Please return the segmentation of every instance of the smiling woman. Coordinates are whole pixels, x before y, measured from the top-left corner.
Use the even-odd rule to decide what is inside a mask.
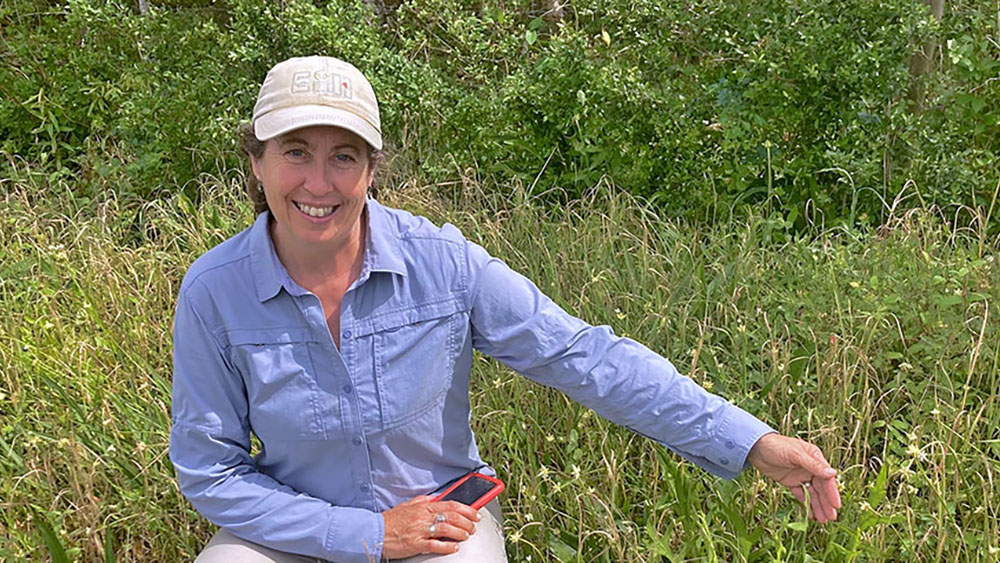
[[[496,473],[481,457],[470,424],[469,384],[474,350],[490,355],[532,380],[556,388],[605,417],[654,440],[713,473],[732,479],[751,463],[809,505],[812,517],[822,523],[836,518],[840,502],[833,469],[816,446],[777,434],[766,424],[679,374],[671,363],[639,343],[569,315],[530,282],[449,225],[435,226],[426,219],[380,205],[369,193],[382,140],[377,104],[370,84],[354,66],[328,57],[294,58],[274,66],[263,83],[255,110],[249,159],[262,209],[253,225],[195,260],[182,282],[174,326],[173,422],[170,451],[182,492],[202,514],[221,527],[198,561],[302,561],[310,557],[350,563],[387,559],[498,563],[506,560],[498,501],[477,510],[456,501],[434,501],[434,495],[471,472]],[[250,456],[251,432],[261,440],[260,454]]]
[[[251,169],[262,187],[272,217],[271,230],[272,240],[283,264],[289,260],[301,262],[314,255],[321,255],[331,250],[335,251],[334,259],[360,256],[362,216],[369,185],[374,177],[368,160],[365,141],[353,132],[337,127],[318,125],[287,132],[266,142],[263,155],[259,158],[251,156]]]

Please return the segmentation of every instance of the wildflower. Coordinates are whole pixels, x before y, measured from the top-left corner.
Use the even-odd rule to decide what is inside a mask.
[[[575,479],[579,479],[581,475],[581,469],[578,465],[574,464],[571,467],[571,473],[573,478]]]
[[[545,437],[546,442],[551,443],[555,441],[555,437],[551,434],[547,434]]]
[[[930,414],[935,417],[940,415],[941,413],[941,411],[937,408],[935,407],[931,412]]]

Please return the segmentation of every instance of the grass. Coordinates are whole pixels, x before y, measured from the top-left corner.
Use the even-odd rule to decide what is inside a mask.
[[[598,418],[555,391],[528,382],[486,357],[476,361],[473,387],[474,425],[482,452],[507,481],[505,530],[510,561],[1000,561],[1000,484],[1000,326],[998,245],[974,231],[957,229],[928,210],[897,216],[873,232],[831,230],[809,238],[785,237],[768,217],[753,216],[708,227],[666,221],[609,185],[597,185],[587,197],[559,209],[546,206],[514,184],[485,191],[470,181],[453,201],[440,200],[433,189],[413,180],[385,193],[382,201],[454,224],[525,274],[570,311],[595,323],[604,323],[666,355],[694,378],[786,432],[815,441],[840,470],[844,506],[839,523],[813,526],[791,496],[750,472],[730,482],[715,478],[644,439]],[[45,177],[12,160],[12,175],[0,184],[0,525],[0,560],[167,561],[191,559],[213,531],[179,495],[166,454],[170,396],[170,331],[174,298],[186,267],[197,255],[249,224],[252,216],[235,179],[202,177],[200,204],[180,197],[140,205],[116,199],[113,181],[87,193],[107,194],[95,201],[75,198],[73,179]]]

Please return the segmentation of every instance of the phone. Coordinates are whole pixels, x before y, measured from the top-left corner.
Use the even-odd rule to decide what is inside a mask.
[[[468,505],[477,510],[483,507],[502,492],[506,486],[499,479],[476,472],[472,472],[462,477],[432,500],[436,502],[452,500]]]

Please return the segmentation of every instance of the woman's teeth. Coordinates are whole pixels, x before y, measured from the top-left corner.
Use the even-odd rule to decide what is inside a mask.
[[[296,203],[297,207],[302,211],[307,214],[313,217],[324,217],[332,213],[334,209],[334,206],[326,207],[314,207],[299,203]]]

